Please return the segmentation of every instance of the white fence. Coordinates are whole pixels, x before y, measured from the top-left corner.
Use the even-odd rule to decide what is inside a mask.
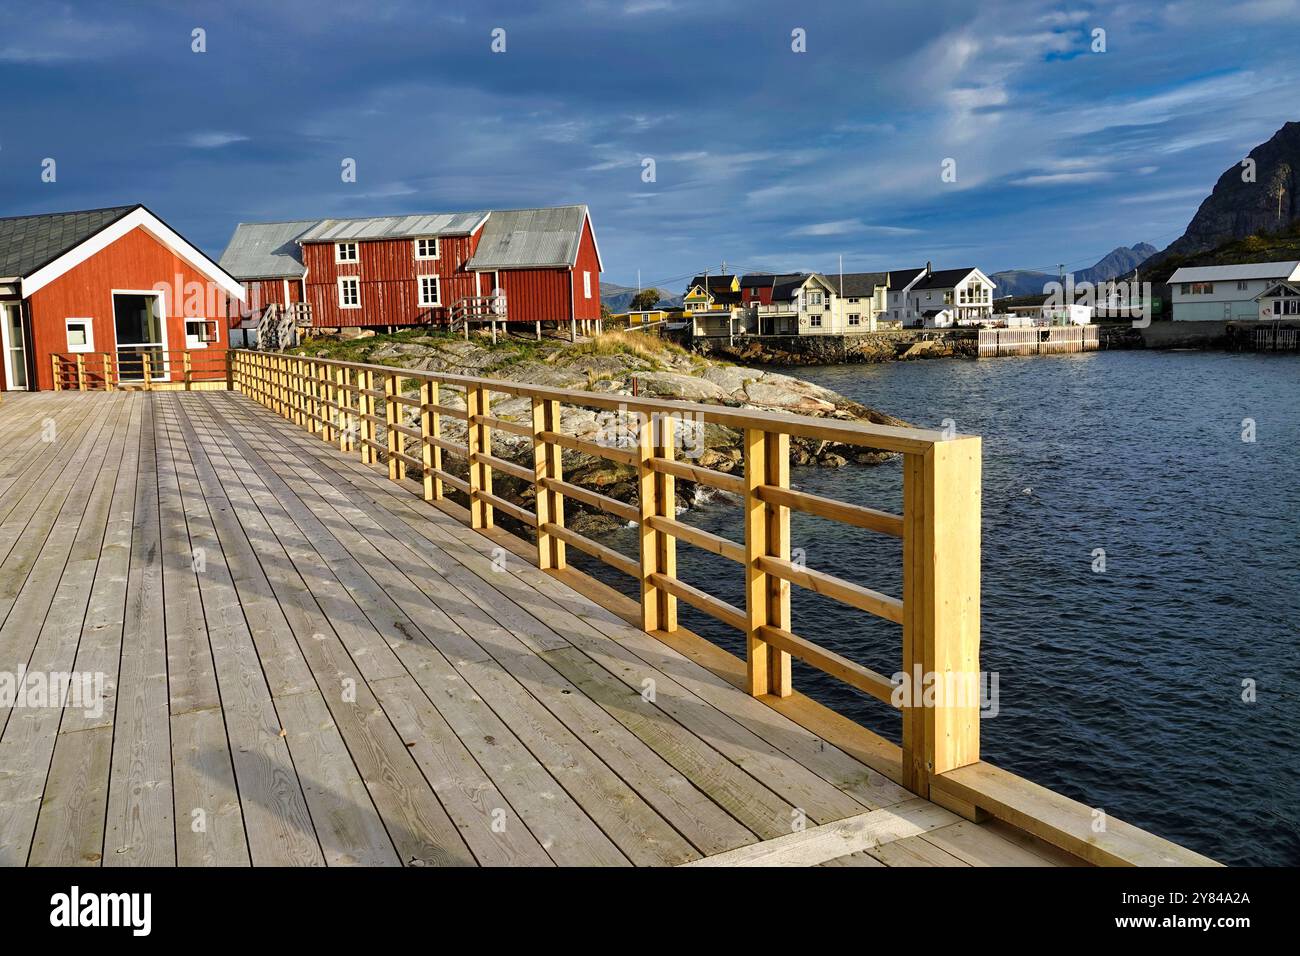
[[[1041,327],[1030,328],[984,329],[979,330],[978,355],[982,357],[1063,353],[1092,351],[1099,349],[1099,330],[1097,326],[1081,326],[1069,327],[1061,326]]]

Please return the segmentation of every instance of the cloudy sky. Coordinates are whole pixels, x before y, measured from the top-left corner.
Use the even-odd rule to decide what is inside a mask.
[[[1300,0],[1052,3],[1023,2],[764,2],[760,0],[564,0],[550,3],[371,0],[332,6],[324,0],[205,4],[148,3],[86,4],[0,1],[0,81],[5,107],[0,132],[0,216],[143,201],[193,241],[218,255],[238,221],[382,214],[588,202],[611,283],[680,286],[682,277],[703,268],[798,269],[879,269],[920,264],[1054,270],[1086,267],[1116,245],[1148,241],[1161,248],[1178,235],[1219,174],[1300,112],[1300,62],[1280,40],[1294,34]],[[56,182],[40,180],[44,159],[56,160]],[[341,163],[356,160],[356,182],[342,182]],[[206,53],[193,52],[195,28],[205,30]],[[955,160],[955,182],[943,181],[944,160]],[[1104,30],[1105,52],[1093,52],[1095,30]],[[807,52],[794,52],[793,31],[802,31]],[[491,50],[497,29],[504,30],[505,52]]]

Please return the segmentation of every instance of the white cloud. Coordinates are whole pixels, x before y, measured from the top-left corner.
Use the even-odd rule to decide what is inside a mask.
[[[186,144],[194,148],[205,149],[216,149],[239,142],[247,141],[250,137],[238,133],[218,131],[201,131],[189,134],[186,138]]]

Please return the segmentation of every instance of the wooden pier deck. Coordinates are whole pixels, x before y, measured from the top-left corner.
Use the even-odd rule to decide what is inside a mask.
[[[691,657],[654,637],[394,482],[236,392],[64,392],[8,395],[0,405],[0,674],[92,673],[106,676],[102,710],[9,700],[0,710],[0,865],[672,865],[688,863],[896,866],[1060,865],[1076,859],[1002,822],[972,823],[914,794]]]

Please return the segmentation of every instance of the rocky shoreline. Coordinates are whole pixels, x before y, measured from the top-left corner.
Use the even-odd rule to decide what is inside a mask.
[[[294,349],[295,353],[421,370],[504,379],[545,386],[647,398],[668,399],[888,425],[908,424],[822,387],[785,374],[719,362],[645,336],[614,333],[577,343],[505,339],[498,346],[446,336],[407,333],[350,340],[316,338]],[[566,449],[562,463],[565,479],[623,501],[636,501],[638,475],[633,467]],[[707,423],[692,444],[693,462],[728,474],[743,470],[743,436],[734,429]],[[796,438],[791,440],[791,464],[827,467],[879,464],[890,454],[828,442]],[[609,413],[572,406],[564,407],[563,432],[590,441],[602,440]],[[566,519],[580,533],[596,533],[618,526],[618,520],[573,501],[566,503]],[[532,467],[531,440],[497,430],[493,435],[493,455]],[[505,475],[497,475],[494,491],[531,510],[532,485]],[[492,405],[492,414],[508,421],[530,421],[531,400],[499,397]],[[678,498],[686,508],[718,492],[679,480]],[[464,423],[444,418],[443,434],[453,442],[464,441]],[[463,397],[448,388],[439,399],[449,407],[463,407]],[[464,462],[450,453],[446,458],[447,471],[464,474]]]

